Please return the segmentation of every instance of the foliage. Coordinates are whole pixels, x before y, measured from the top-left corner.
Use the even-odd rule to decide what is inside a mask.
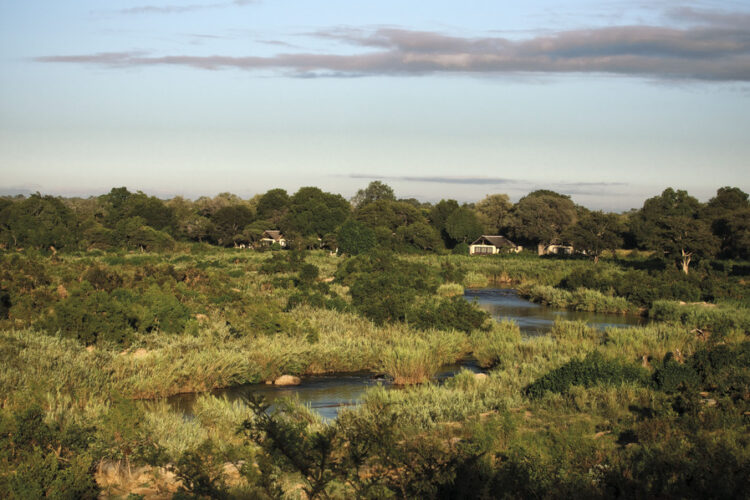
[[[408,316],[409,322],[415,326],[422,329],[434,328],[444,330],[456,329],[468,333],[484,326],[489,314],[467,301],[462,296],[450,297],[452,298],[430,301],[417,307]]]
[[[685,191],[668,188],[659,196],[645,200],[643,207],[631,221],[631,227],[640,247],[655,249],[676,260],[685,274],[688,274],[689,265],[694,256],[698,258],[713,255],[718,251],[719,242],[711,232],[709,224],[700,218],[700,203]]]
[[[395,197],[393,189],[386,184],[379,181],[371,181],[366,188],[358,190],[354,197],[351,200],[352,204],[356,209],[379,200],[386,200],[395,201]]]
[[[575,207],[573,203],[568,196],[545,190],[539,190],[531,193],[521,198],[514,208],[510,224],[514,238],[542,245],[562,242],[562,237],[566,229],[575,223],[577,217]]]
[[[565,392],[572,386],[579,386],[590,387],[597,384],[620,384],[626,382],[644,382],[646,378],[645,370],[633,364],[606,358],[597,351],[594,351],[581,360],[573,360],[562,366],[548,373],[535,381],[526,388],[527,394],[533,398],[538,398],[548,391],[559,393]]]
[[[467,243],[474,240],[480,236],[483,230],[482,224],[473,210],[466,207],[461,207],[451,213],[451,215],[446,219],[445,226],[445,230],[452,240],[458,243]]]
[[[588,213],[579,219],[574,225],[569,227],[564,238],[571,243],[577,251],[585,251],[587,255],[593,256],[596,263],[604,250],[608,250],[613,251],[622,245],[623,239],[619,236],[622,231],[619,219],[615,214],[605,214],[600,211]]]
[[[52,247],[59,249],[75,248],[78,244],[77,237],[77,225],[74,213],[57,198],[35,194],[24,200],[10,203],[0,210],[0,242],[7,247],[30,247],[38,249],[48,249]]]
[[[476,203],[475,207],[477,212],[483,220],[485,225],[486,234],[499,234],[509,225],[511,210],[513,206],[507,194],[494,194],[488,195],[483,199]]]
[[[213,230],[211,236],[217,243],[223,246],[229,246],[236,243],[247,242],[247,240],[242,234],[244,228],[254,221],[254,214],[252,210],[246,206],[242,205],[231,205],[220,208],[212,215],[211,220],[213,226]]]
[[[315,187],[301,187],[290,199],[288,210],[281,223],[281,227],[285,233],[296,232],[304,236],[316,236],[321,237],[326,234],[334,232],[348,217],[350,210],[349,204],[342,196],[325,192]]]
[[[336,238],[339,252],[344,254],[355,255],[369,251],[375,246],[376,242],[374,232],[367,226],[354,220],[349,220],[342,225],[337,234]]]

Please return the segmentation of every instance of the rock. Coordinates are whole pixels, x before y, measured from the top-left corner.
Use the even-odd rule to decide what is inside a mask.
[[[488,375],[484,373],[475,373],[474,376],[477,381],[483,381],[488,379]]]
[[[67,298],[69,294],[66,288],[61,284],[57,287],[57,292],[60,298],[64,299]]]
[[[86,350],[89,352],[93,352],[95,350],[95,346],[91,345],[90,345],[86,347]]]
[[[132,357],[137,359],[142,358],[148,355],[150,353],[144,348],[140,348],[138,349],[132,353]]]
[[[283,375],[274,380],[274,385],[285,386],[299,385],[301,383],[301,379],[298,377],[290,375]]]
[[[195,315],[195,319],[201,323],[205,322],[209,320],[208,316],[204,314],[199,313]]]

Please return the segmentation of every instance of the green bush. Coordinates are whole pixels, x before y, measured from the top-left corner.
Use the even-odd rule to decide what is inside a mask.
[[[639,382],[645,384],[648,375],[645,369],[637,365],[607,358],[597,351],[594,351],[581,360],[573,360],[539,378],[526,388],[526,394],[533,398],[538,398],[548,391],[555,393],[564,393],[572,386],[576,385],[590,387],[600,384],[619,384],[625,382]]]
[[[67,499],[96,499],[99,493],[93,474],[97,461],[96,455],[91,448],[95,440],[93,428],[83,428],[71,423],[63,427],[56,424],[46,424],[43,410],[36,405],[16,413],[4,409],[0,410],[0,463],[4,465],[13,463],[13,473],[7,473],[10,469],[0,469],[0,497],[12,499],[40,498],[45,497]]]
[[[474,330],[482,328],[485,323],[490,316],[486,311],[482,310],[462,297],[453,297],[448,299],[432,300],[415,307],[408,315],[409,323],[418,328],[425,329],[433,328],[444,330],[456,329],[468,333]]]
[[[65,337],[76,339],[84,344],[89,345],[99,342],[107,342],[128,345],[138,325],[138,317],[132,309],[126,306],[118,299],[117,295],[102,291],[90,291],[84,281],[84,285],[69,297],[55,304],[53,312],[45,317],[42,323],[45,330],[50,334],[60,333]]]
[[[667,301],[655,301],[649,312],[649,317],[656,321],[668,321],[680,323],[690,328],[699,329],[721,336],[733,330],[738,330],[746,332],[750,332],[750,309],[726,308],[696,304],[690,305]]]

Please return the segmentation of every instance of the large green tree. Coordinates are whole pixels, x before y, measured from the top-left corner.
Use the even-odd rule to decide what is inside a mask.
[[[285,233],[297,232],[303,236],[321,237],[329,233],[333,233],[350,215],[350,205],[341,195],[324,192],[316,187],[302,187],[291,197],[289,209],[282,222],[282,228]]]
[[[254,221],[254,215],[251,209],[244,205],[232,205],[220,208],[212,217],[211,221],[213,224],[213,238],[221,245],[227,246],[237,242],[244,241],[242,233],[245,227]]]
[[[454,211],[446,220],[445,229],[447,233],[454,242],[459,243],[466,243],[474,240],[482,234],[483,226],[476,213],[471,208],[464,206]]]
[[[487,196],[476,204],[475,208],[486,228],[488,234],[500,234],[508,226],[513,205],[510,201],[507,194],[493,194]]]
[[[356,208],[362,207],[370,203],[380,200],[386,200],[395,201],[395,197],[393,189],[386,184],[380,181],[372,181],[366,188],[358,190],[354,197],[351,200],[352,205]]]
[[[361,222],[372,228],[383,226],[393,231],[402,226],[406,226],[418,222],[426,222],[426,220],[420,211],[412,205],[405,202],[381,199],[368,204],[356,211],[356,219]]]
[[[339,252],[344,254],[355,255],[366,252],[375,247],[376,243],[376,239],[374,231],[365,225],[355,220],[350,219],[342,225],[338,232],[336,239]]]
[[[78,225],[74,213],[58,198],[35,194],[24,200],[6,203],[4,208],[0,211],[0,240],[8,247],[31,247],[39,249],[48,249],[52,247],[58,249],[75,247],[78,242]]]
[[[720,242],[712,233],[708,221],[700,218],[702,207],[699,201],[683,190],[668,188],[660,195],[646,200],[641,210],[631,218],[631,229],[641,247],[659,252],[663,255],[674,259],[685,274],[689,273],[689,265],[694,258],[714,255],[718,251]]]
[[[715,197],[711,198],[705,206],[701,215],[711,226],[712,231],[721,241],[721,249],[723,256],[731,258],[743,258],[748,252],[742,242],[748,239],[747,229],[743,229],[742,220],[747,218],[747,214],[750,209],[750,201],[747,193],[735,187],[723,187],[718,189]]]
[[[567,228],[573,225],[576,221],[577,214],[575,205],[568,196],[547,190],[537,190],[520,199],[513,210],[510,224],[514,237],[538,245],[538,251],[541,255],[547,245],[561,243],[563,234]]]
[[[257,209],[257,215],[259,219],[271,221],[275,228],[283,217],[287,210],[290,202],[289,196],[285,190],[277,188],[268,191],[259,198]]]
[[[623,240],[620,235],[623,229],[619,217],[615,214],[604,213],[600,211],[585,213],[576,223],[568,228],[564,236],[577,250],[581,250],[594,258],[594,263],[598,262],[601,253],[605,250],[614,250],[622,245]]]

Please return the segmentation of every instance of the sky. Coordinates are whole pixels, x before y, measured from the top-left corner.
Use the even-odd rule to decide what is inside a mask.
[[[620,211],[638,206],[667,187],[685,190],[704,201],[721,186],[735,186],[750,192],[750,1],[615,1],[377,0],[107,0],[0,0],[0,194],[40,192],[68,196],[99,195],[121,185],[165,198],[180,194],[189,198],[229,191],[246,198],[279,186],[291,192],[310,185],[349,197],[375,179],[391,185],[398,196],[434,202],[447,197],[470,203],[493,193],[506,193],[515,201],[534,189],[553,189],[590,208]]]

